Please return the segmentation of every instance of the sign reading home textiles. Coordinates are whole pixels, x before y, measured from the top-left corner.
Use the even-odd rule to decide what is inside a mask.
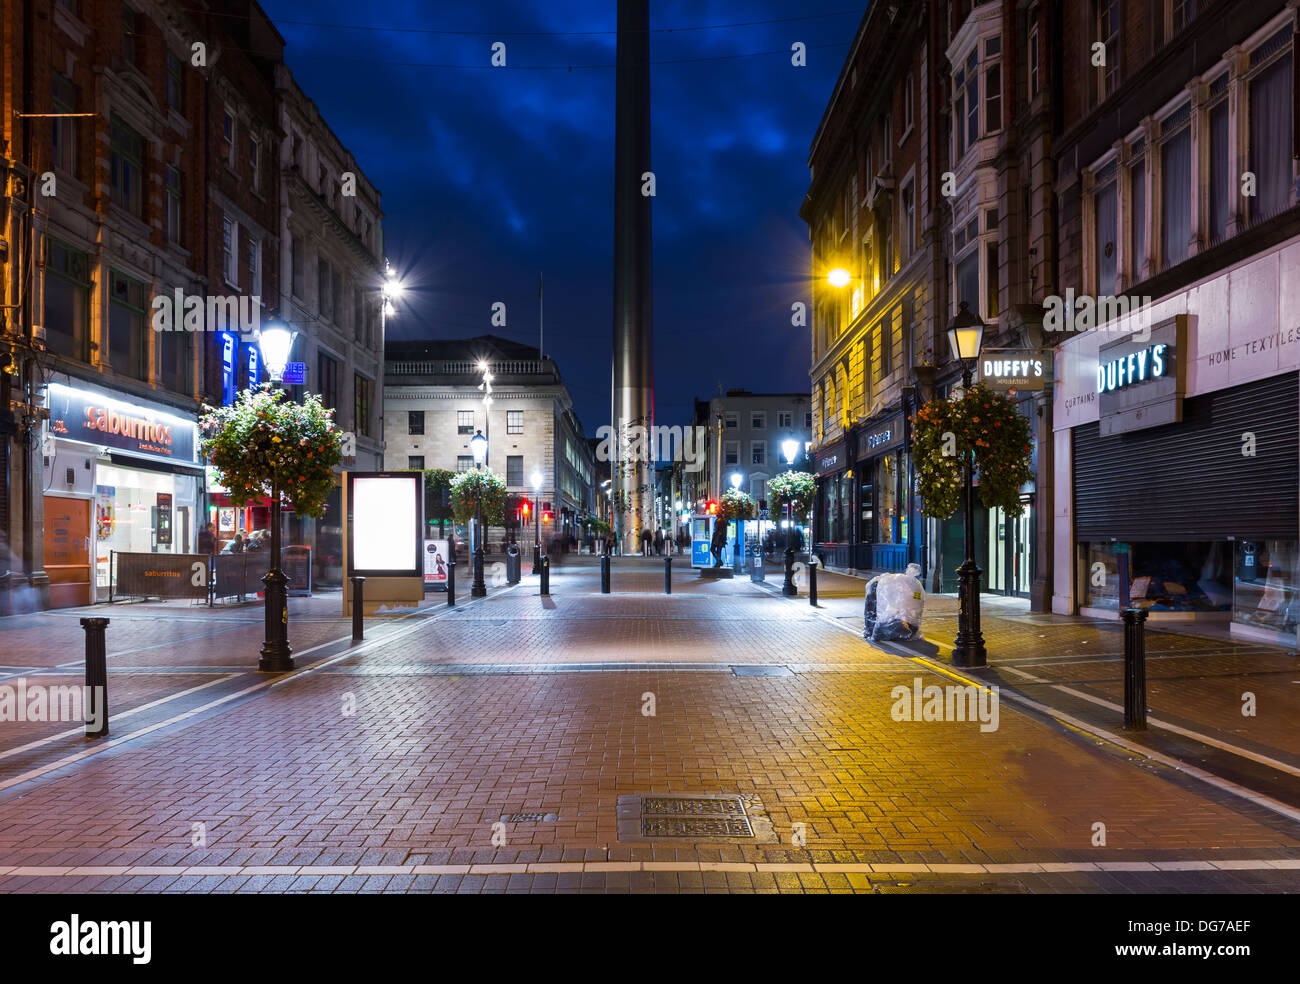
[[[1100,346],[1096,370],[1096,389],[1099,408],[1100,434],[1104,436],[1180,422],[1182,418],[1182,402],[1186,387],[1186,315],[1178,315],[1151,327],[1149,337],[1143,332]]]
[[[979,382],[991,390],[1003,392],[1035,391],[1042,390],[1050,380],[1052,368],[1052,354],[1050,350],[1025,349],[990,349],[984,351],[979,360]]]
[[[61,437],[166,459],[189,462],[195,462],[195,423],[151,404],[131,403],[94,391],[76,388],[60,383],[51,383],[48,387],[50,433]]]

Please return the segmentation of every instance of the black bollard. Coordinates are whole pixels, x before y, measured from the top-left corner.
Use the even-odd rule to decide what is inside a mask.
[[[1120,611],[1124,624],[1124,729],[1134,731],[1147,730],[1144,623],[1148,616],[1146,609],[1127,608]]]
[[[672,556],[665,556],[664,583],[664,588],[665,594],[672,594]]]
[[[448,564],[447,589],[447,606],[455,606],[455,574],[456,564],[454,560],[449,560]]]
[[[366,579],[362,576],[351,576],[352,592],[352,642],[364,641],[363,626],[364,583]]]
[[[507,583],[511,585],[518,584],[521,578],[521,559],[518,547],[512,544],[506,551]]]
[[[111,620],[104,617],[80,618],[80,623],[85,631],[85,683],[88,700],[97,702],[100,715],[98,728],[89,719],[85,723],[85,735],[88,739],[108,736],[108,708],[105,630]]]
[[[541,596],[549,596],[550,565],[548,556],[543,556],[541,560],[540,589]]]
[[[602,556],[601,561],[601,593],[610,594],[611,586],[611,576],[610,571],[611,565],[610,556],[607,554]]]
[[[809,602],[812,607],[817,607],[817,579],[816,575],[817,567],[817,561],[815,556],[810,555],[808,567],[809,579]]]

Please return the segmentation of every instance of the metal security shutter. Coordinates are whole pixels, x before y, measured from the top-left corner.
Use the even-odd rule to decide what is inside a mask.
[[[1293,373],[1184,400],[1182,423],[1102,438],[1097,422],[1073,429],[1074,513],[1076,536],[1079,541],[1153,541],[1221,539],[1226,537],[1300,539],[1298,516],[1300,433],[1298,376]],[[1256,456],[1242,456],[1243,436],[1247,431],[1255,434]]]

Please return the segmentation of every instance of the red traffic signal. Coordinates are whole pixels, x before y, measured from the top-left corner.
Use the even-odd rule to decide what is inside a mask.
[[[542,514],[542,523],[551,523],[552,514],[548,511],[544,511]]]
[[[528,501],[524,501],[522,505],[522,513],[523,517],[527,518],[531,513],[531,505]]]
[[[707,504],[707,510],[710,515],[716,515],[718,508],[718,502],[710,500]]]

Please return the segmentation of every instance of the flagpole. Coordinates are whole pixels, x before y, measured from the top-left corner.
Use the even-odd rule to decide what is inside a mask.
[[[539,271],[539,359],[544,359],[544,350],[543,343],[544,339],[543,318],[543,276]]]

